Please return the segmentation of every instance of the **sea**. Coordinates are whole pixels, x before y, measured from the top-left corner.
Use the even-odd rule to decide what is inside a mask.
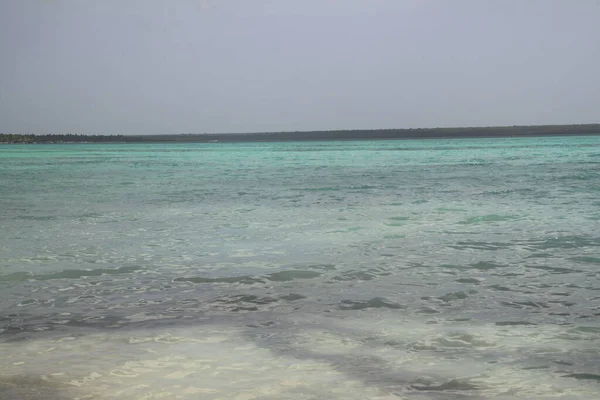
[[[42,144],[0,146],[0,399],[103,399],[338,400],[600,399],[600,136],[579,137],[496,138],[329,142]]]

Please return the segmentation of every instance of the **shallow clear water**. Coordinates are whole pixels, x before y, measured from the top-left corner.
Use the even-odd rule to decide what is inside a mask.
[[[600,386],[600,137],[224,144],[119,144],[7,145],[0,148],[0,399],[389,399],[597,399]]]

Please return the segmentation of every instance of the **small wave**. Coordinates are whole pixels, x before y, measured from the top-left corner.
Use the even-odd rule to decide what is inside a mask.
[[[578,262],[583,263],[600,264],[600,258],[596,257],[586,256],[581,256],[577,257],[573,257],[568,259],[574,261]]]
[[[342,188],[338,187],[320,187],[316,188],[300,188],[290,189],[293,190],[299,191],[316,192],[334,191],[338,191]]]
[[[296,279],[309,279],[316,278],[321,276],[321,274],[315,271],[305,270],[290,270],[288,271],[282,271],[270,274],[265,276],[265,278],[271,281],[279,282],[292,281]]]
[[[577,303],[571,301],[559,300],[549,300],[548,303],[561,305],[565,307],[571,307],[577,305]]]
[[[335,230],[327,232],[328,233],[349,233],[358,231],[363,229],[363,227],[359,226],[355,226],[357,227],[350,227],[348,228]]]
[[[77,269],[73,270],[65,270],[60,272],[49,274],[32,274],[28,272],[19,272],[0,276],[0,282],[17,282],[31,280],[36,280],[40,281],[58,279],[77,279],[87,277],[95,277],[105,275],[111,275],[126,274],[138,271],[145,268],[130,266],[132,267],[122,267],[113,269],[101,268],[103,269],[80,270]]]
[[[493,347],[495,343],[488,342],[482,339],[481,336],[467,333],[456,332],[437,337],[433,342],[437,348],[456,348],[454,349],[463,348],[488,347]]]
[[[495,323],[495,325],[500,326],[534,326],[538,324],[536,324],[531,322],[525,321],[499,321]]]
[[[489,214],[487,215],[472,217],[466,219],[458,222],[460,224],[476,224],[487,223],[500,222],[514,220],[516,217],[508,215]]]
[[[174,281],[180,282],[203,283],[226,283],[233,284],[237,283],[242,284],[251,284],[265,282],[262,280],[254,277],[248,276],[235,276],[233,277],[207,278],[208,277],[183,277],[175,278]]]
[[[435,314],[440,313],[440,311],[436,309],[429,307],[422,307],[415,311],[415,313],[420,314]]]
[[[215,300],[216,303],[237,304],[243,303],[260,304],[260,305],[273,303],[279,301],[275,298],[269,297],[259,297],[255,295],[250,295],[245,294],[241,295],[226,296]]]
[[[525,258],[551,258],[553,257],[552,254],[548,253],[537,253],[530,255]]]
[[[372,273],[363,271],[356,271],[354,272],[349,272],[332,278],[333,281],[366,281],[374,279],[376,275]]]
[[[388,218],[389,220],[396,221],[405,221],[409,220],[409,217],[403,216],[395,216],[397,217],[392,217]]]
[[[467,284],[480,284],[481,282],[481,280],[476,278],[461,278],[454,280],[457,282]]]
[[[68,392],[67,390],[72,387],[71,385],[57,380],[56,377],[51,375],[51,378],[28,375],[9,375],[0,377],[0,398],[5,399],[35,399],[54,400],[65,399]]]
[[[446,212],[464,212],[468,211],[466,209],[458,208],[439,207],[438,209],[437,207],[437,211],[445,213]]]
[[[509,195],[515,193],[529,193],[534,192],[534,189],[528,188],[516,188],[514,189],[509,189],[493,190],[484,192],[481,194],[486,195],[496,196]]]
[[[292,293],[291,294],[285,295],[280,297],[280,299],[290,301],[295,301],[300,300],[306,298],[306,296],[300,294]]]
[[[493,290],[500,291],[512,291],[514,290],[507,287],[498,284],[494,284],[487,287]]]
[[[246,275],[223,277],[178,277],[173,280],[177,282],[189,282],[198,284],[207,283],[239,284],[250,285],[258,283],[265,283],[266,281],[281,282],[286,282],[298,279],[310,279],[320,277],[322,273],[312,270],[289,270],[285,271],[281,271],[261,276],[254,276]],[[326,268],[326,266],[315,266],[315,268]]]
[[[459,292],[454,292],[438,297],[438,299],[443,301],[446,302],[451,302],[456,300],[460,300],[468,298],[468,294],[462,291],[457,291]]]
[[[44,221],[57,220],[58,218],[59,217],[53,215],[49,216],[43,216],[25,215],[21,215],[16,217],[16,219],[26,220],[39,221]]]
[[[543,265],[526,265],[526,268],[536,269],[545,271],[549,272],[553,274],[565,274],[582,272],[583,271],[575,269],[569,268],[559,267],[555,267]]]
[[[542,302],[526,301],[501,301],[500,304],[510,307],[515,308],[523,308],[527,307],[534,308],[548,308],[550,307],[546,304]]]
[[[425,382],[422,380],[418,380],[414,383],[409,386],[415,390],[424,391],[467,391],[478,390],[482,388],[480,386],[463,379],[454,379],[449,381],[438,384],[429,382]]]
[[[369,185],[362,185],[358,186],[351,186],[347,188],[350,190],[364,190],[377,189],[377,186]]]
[[[572,374],[563,375],[563,377],[568,378],[573,378],[579,380],[592,380],[600,382],[600,375],[596,374],[586,373],[570,373]]]
[[[391,302],[384,298],[380,297],[375,297],[371,299],[366,301],[359,301],[343,300],[339,308],[343,310],[362,310],[372,308],[380,308],[399,309],[406,308],[405,306],[392,302]]]
[[[241,294],[242,295],[224,296],[216,299],[212,302],[218,308],[233,312],[239,312],[258,311],[260,306],[264,306],[275,303],[279,301],[277,298],[269,297],[260,297],[255,295]]]
[[[482,270],[488,270],[500,268],[506,268],[507,266],[503,264],[500,264],[489,261],[481,261],[474,264],[471,264],[471,267],[475,269]]]
[[[385,234],[384,239],[402,239],[406,238],[406,235],[398,234],[394,234],[390,235],[386,235]]]
[[[591,246],[596,247],[600,246],[600,238],[593,238],[582,236],[564,236],[558,237],[544,239],[530,242],[530,245],[534,248],[539,250],[560,249],[569,249],[587,247]]]
[[[469,241],[460,241],[455,245],[450,245],[449,247],[459,250],[471,249],[482,250],[494,250],[507,249],[511,247],[511,245],[506,243],[498,242],[488,242],[468,240]]]
[[[578,326],[573,329],[573,330],[578,332],[589,333],[600,334],[600,327],[588,326]]]

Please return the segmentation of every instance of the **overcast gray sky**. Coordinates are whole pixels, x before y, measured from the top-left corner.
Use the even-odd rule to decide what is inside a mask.
[[[29,133],[106,133],[143,134],[460,126],[579,123],[600,122],[600,0],[153,0],[0,0],[0,132]]]

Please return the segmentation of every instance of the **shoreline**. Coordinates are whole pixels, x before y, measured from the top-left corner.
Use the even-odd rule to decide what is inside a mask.
[[[566,136],[591,136],[600,135],[600,124],[574,124],[570,125],[501,126],[489,127],[386,129],[344,130],[337,130],[238,133],[171,134],[145,135],[103,135],[55,134],[40,135],[28,134],[0,134],[0,144],[55,144],[78,143],[223,143],[250,142],[285,142],[308,141],[342,141],[365,140],[396,140],[488,138],[504,138]]]

